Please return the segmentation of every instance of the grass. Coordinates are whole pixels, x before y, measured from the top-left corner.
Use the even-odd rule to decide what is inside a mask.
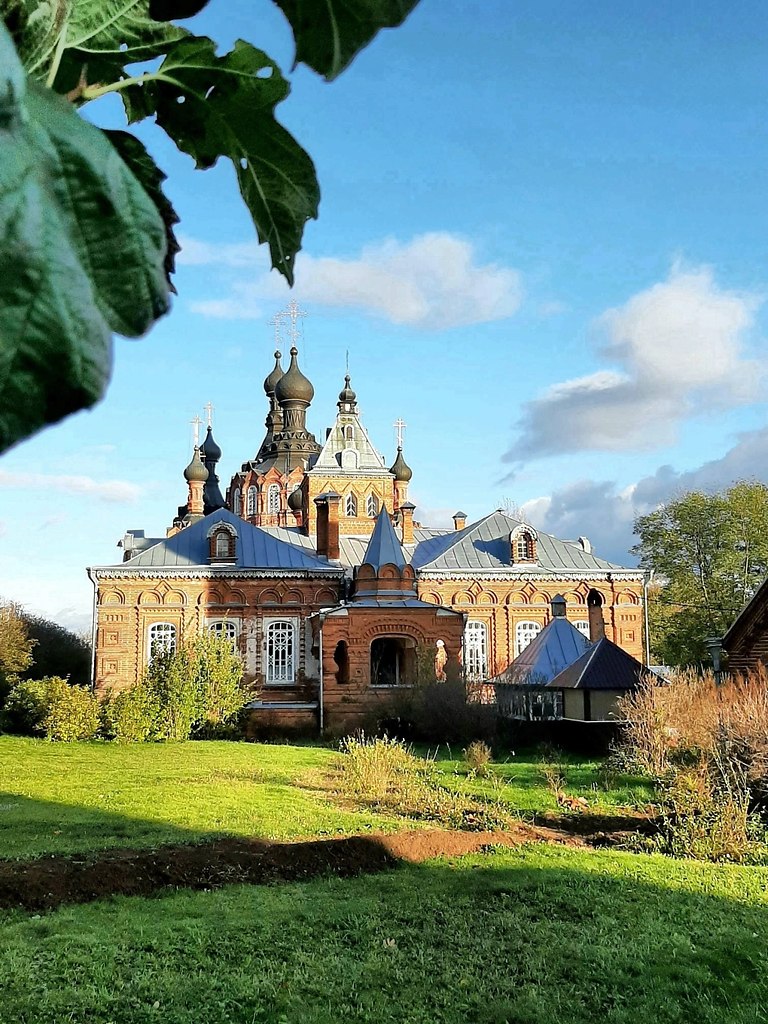
[[[20,1024],[199,1024],[337,1024],[463,1024],[636,1023],[638,1019],[671,1024],[758,1024],[768,1013],[768,873],[764,869],[715,866],[653,857],[537,846],[429,864],[351,880],[323,880],[274,888],[237,886],[209,893],[178,893],[155,899],[123,898],[101,904],[64,908],[39,918],[11,912],[0,919],[0,1018]]]
[[[312,780],[331,768],[336,754],[323,747],[210,742],[128,745],[89,743],[57,744],[5,736],[0,737],[0,858],[28,858],[44,854],[80,852],[121,846],[150,847],[157,844],[198,842],[225,834],[282,840],[303,837],[348,834],[395,827],[394,820],[373,812],[347,810],[334,805],[327,792],[313,787]]]
[[[548,787],[542,773],[542,756],[532,751],[524,751],[488,765],[489,775],[476,775],[456,753],[439,747],[435,755],[435,762],[445,779],[445,784],[472,795],[497,800],[511,811],[527,816],[552,811],[560,811],[555,795]],[[644,807],[655,798],[654,786],[646,779],[628,775],[605,775],[602,760],[577,758],[569,755],[558,755],[558,762],[565,776],[564,792],[571,797],[584,797],[595,812],[609,812],[619,807]]]

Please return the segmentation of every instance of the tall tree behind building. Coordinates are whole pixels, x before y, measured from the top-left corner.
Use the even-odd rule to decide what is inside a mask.
[[[640,540],[633,549],[643,568],[654,571],[658,585],[649,591],[649,612],[652,656],[665,664],[682,665],[708,661],[705,644],[707,636],[722,636],[768,573],[768,488],[761,483],[742,481],[727,489],[713,494],[696,491],[685,493],[654,512],[637,518],[634,531]]]

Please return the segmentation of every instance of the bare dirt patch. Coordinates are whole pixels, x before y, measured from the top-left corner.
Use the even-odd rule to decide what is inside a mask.
[[[119,849],[88,856],[57,856],[22,862],[0,861],[0,907],[43,911],[67,903],[83,903],[118,895],[152,895],[170,888],[209,889],[237,883],[263,884],[304,880],[326,875],[345,877],[388,870],[403,862],[416,863],[440,856],[458,856],[481,851],[490,846],[513,846],[531,842],[554,842],[574,846],[587,846],[586,839],[558,829],[522,824],[506,831],[464,832],[437,829],[286,843],[231,838],[199,845],[163,846],[150,850]]]

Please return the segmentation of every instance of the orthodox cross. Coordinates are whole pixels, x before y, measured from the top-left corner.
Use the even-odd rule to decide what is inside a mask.
[[[283,311],[276,316],[279,318],[287,319],[291,322],[288,331],[289,338],[292,346],[296,346],[299,338],[298,320],[309,315],[304,311],[300,310],[298,303],[294,300],[290,300],[287,310]]]
[[[403,448],[403,439],[404,431],[407,425],[402,418],[398,418],[393,425],[396,431],[397,437],[397,448]]]
[[[207,417],[207,426],[212,428],[212,419],[214,408],[210,400],[204,407]]]
[[[193,433],[194,445],[195,448],[199,447],[199,432],[202,421],[200,417],[196,415],[191,421],[193,429]]]

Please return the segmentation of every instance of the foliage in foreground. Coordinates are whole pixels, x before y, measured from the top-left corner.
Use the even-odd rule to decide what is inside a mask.
[[[348,737],[341,742],[338,769],[339,784],[342,793],[375,808],[396,813],[402,816],[438,822],[445,827],[473,830],[499,829],[511,825],[512,817],[508,809],[497,799],[480,800],[452,787],[433,759],[417,757],[401,740],[361,737]]]
[[[161,188],[165,177],[139,139],[125,131],[103,131],[78,114],[78,108],[112,92],[121,96],[128,124],[151,118],[200,169],[208,169],[222,158],[230,161],[260,242],[269,246],[273,266],[291,283],[305,223],[318,215],[319,187],[311,158],[274,116],[291,89],[274,60],[251,44],[239,39],[229,53],[218,55],[215,42],[171,23],[202,11],[208,0],[59,0],[39,4],[24,0],[0,0],[0,330],[8,372],[0,390],[0,452],[40,427],[99,400],[109,378],[113,332],[134,338],[146,332],[168,309],[177,243],[173,230],[179,218]],[[329,0],[319,5],[275,0],[289,22],[296,45],[296,59],[332,81],[382,28],[400,25],[418,0]]]
[[[354,1024],[505,1024],[584,1024],[588,1022],[676,1024],[752,1024],[763,1019],[768,999],[768,901],[763,870],[537,846],[403,868],[385,874],[265,887],[235,886],[212,892],[179,892],[153,899],[126,898],[85,906],[67,907],[38,919],[19,913],[5,917],[0,946],[3,1018],[9,1021],[135,1024],[162,1020],[171,1024],[328,1024],[342,1020]]]
[[[700,676],[693,672],[678,673],[666,686],[649,681],[621,700],[620,712],[625,722],[623,736],[623,756],[642,772],[662,781],[661,826],[656,842],[659,849],[672,855],[702,857],[715,860],[766,859],[765,828],[760,815],[765,815],[768,798],[768,674],[763,668],[744,677],[727,678],[719,686],[711,674]]]
[[[69,684],[68,680],[58,677],[47,677],[39,680],[21,680],[11,689],[3,713],[3,727],[10,732],[25,735],[44,735],[47,739],[71,742],[96,738],[99,730],[99,702],[89,688]]]
[[[0,706],[4,701],[8,692],[15,681],[32,663],[33,657],[34,640],[30,638],[22,607],[14,603],[2,601],[0,605]]]

